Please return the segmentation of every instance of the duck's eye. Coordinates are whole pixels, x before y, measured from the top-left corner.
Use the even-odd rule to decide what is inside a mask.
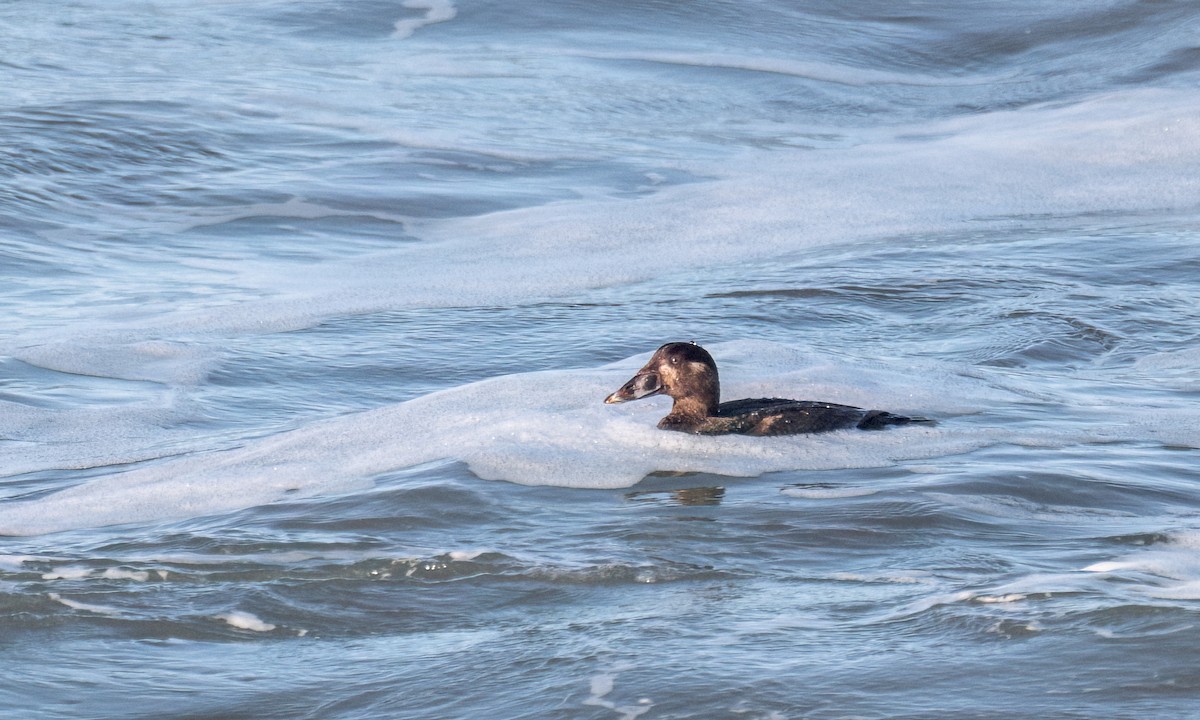
[[[670,359],[671,364],[678,364],[679,360],[679,356],[671,356]]]

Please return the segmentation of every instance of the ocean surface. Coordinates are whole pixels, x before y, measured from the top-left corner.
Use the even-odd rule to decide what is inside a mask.
[[[1191,0],[535,1],[453,0],[6,1],[0,9],[0,718],[418,719],[1185,718],[1200,714],[1200,5]],[[666,397],[609,407],[602,403],[664,341],[700,342],[720,363],[725,398],[781,395],[929,416],[936,425],[780,438],[699,437],[656,430]]]

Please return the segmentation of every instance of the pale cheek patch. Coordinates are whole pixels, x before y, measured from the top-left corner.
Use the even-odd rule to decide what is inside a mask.
[[[660,379],[657,375],[649,374],[640,379],[637,385],[637,393],[636,397],[642,397],[661,390],[662,384]]]

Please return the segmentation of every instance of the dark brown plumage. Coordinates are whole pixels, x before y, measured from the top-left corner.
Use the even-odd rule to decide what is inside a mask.
[[[674,401],[670,413],[657,423],[659,428],[698,434],[740,434],[760,436],[814,433],[849,428],[870,430],[914,422],[929,422],[924,418],[899,416],[886,412],[830,403],[772,398],[744,399],[721,403],[718,373],[715,361],[705,349],[693,343],[674,342],[661,346],[642,369],[620,388],[605,399],[606,403],[619,403],[662,394],[670,396]]]

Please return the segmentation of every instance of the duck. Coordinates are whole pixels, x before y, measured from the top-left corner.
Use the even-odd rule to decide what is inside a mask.
[[[709,352],[693,342],[670,342],[658,348],[647,363],[628,381],[604,400],[606,404],[621,403],[658,395],[667,395],[673,399],[672,409],[656,426],[661,429],[703,435],[739,434],[753,436],[771,436],[829,432],[842,429],[879,430],[896,425],[932,422],[926,418],[903,416],[880,410],[870,410],[834,403],[776,398],[752,398],[721,402],[717,365]]]

